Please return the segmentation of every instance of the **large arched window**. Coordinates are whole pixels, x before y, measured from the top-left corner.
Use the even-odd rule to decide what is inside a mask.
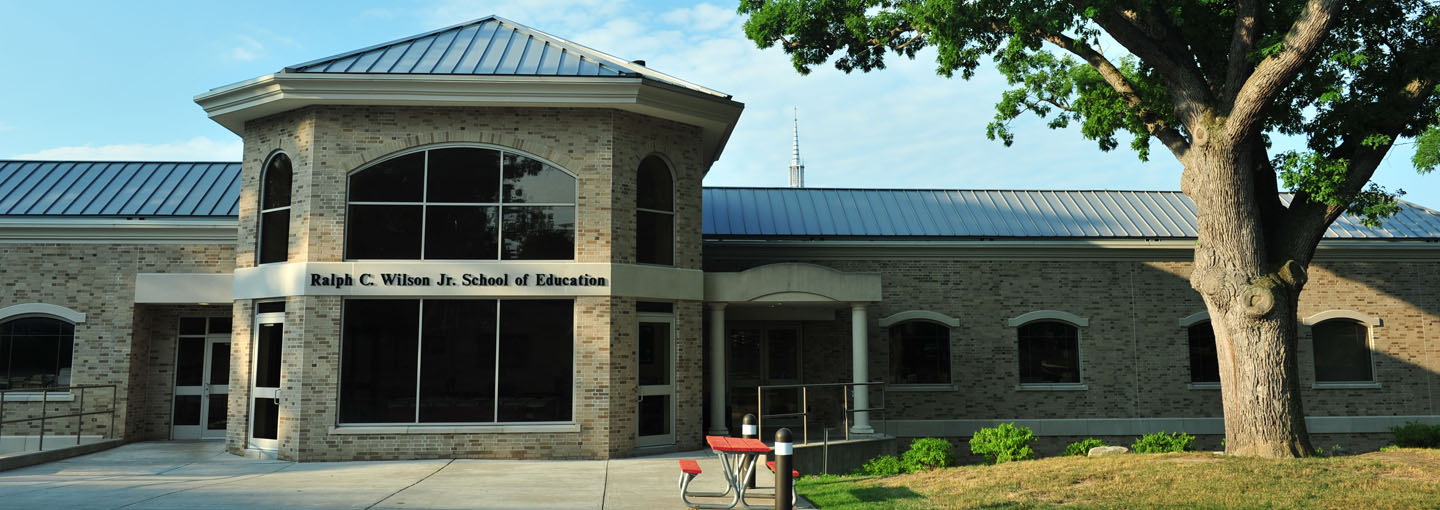
[[[1079,332],[1077,326],[1064,322],[1049,320],[1039,320],[1020,325],[1017,330],[1019,347],[1019,372],[1021,384],[1077,384],[1081,382],[1081,373],[1079,347]]]
[[[47,316],[25,316],[0,322],[0,389],[37,389],[70,385],[74,336],[74,323]]]
[[[889,328],[890,354],[890,365],[892,380],[894,384],[951,384],[950,327],[926,320],[911,320],[894,325]]]
[[[290,209],[291,205],[292,165],[287,155],[283,153],[275,153],[262,170],[261,181],[261,203],[258,235],[257,258],[258,263],[285,262],[288,258]]]
[[[1314,353],[1315,379],[1317,383],[1331,383],[1370,382],[1374,381],[1369,340],[1369,328],[1363,323],[1356,320],[1340,318],[1327,320],[1314,324],[1311,328]]]
[[[349,175],[349,186],[345,256],[349,259],[512,260],[572,260],[574,256],[576,178],[565,171],[531,157],[508,151],[475,147],[450,147],[417,151],[393,157]]]
[[[1219,376],[1218,359],[1215,336],[1212,324],[1208,319],[1191,325],[1187,328],[1190,371],[1190,379],[1192,383],[1216,383],[1220,381]]]
[[[642,161],[637,173],[636,202],[636,215],[637,262],[647,264],[674,265],[674,216],[673,177],[667,164],[658,156],[649,156]]]

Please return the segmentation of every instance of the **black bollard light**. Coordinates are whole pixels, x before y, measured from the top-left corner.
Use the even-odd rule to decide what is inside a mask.
[[[742,438],[751,439],[759,439],[759,433],[756,415],[747,412],[742,419]],[[752,489],[756,487],[755,480],[755,470],[752,468],[747,477],[746,483],[746,487]]]
[[[776,504],[776,510],[793,510],[794,505],[793,501],[794,483],[792,468],[793,445],[791,431],[787,428],[781,428],[776,433],[774,442],[776,490],[775,496]]]

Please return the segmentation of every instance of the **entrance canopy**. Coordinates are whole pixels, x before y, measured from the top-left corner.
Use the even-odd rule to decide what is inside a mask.
[[[778,263],[758,267],[739,272],[706,272],[705,277],[705,301],[712,303],[832,303],[839,304],[877,302],[881,300],[881,276],[877,273],[849,273],[818,265],[798,263]]]

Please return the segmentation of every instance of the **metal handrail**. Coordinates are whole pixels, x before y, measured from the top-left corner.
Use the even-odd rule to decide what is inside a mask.
[[[85,416],[108,414],[111,422],[105,433],[104,439],[113,438],[114,433],[115,411],[118,393],[118,386],[114,384],[106,385],[81,385],[32,389],[16,389],[0,390],[0,437],[3,437],[4,425],[40,421],[37,451],[44,451],[46,422],[50,420],[70,418],[76,418],[75,445],[81,445]],[[16,393],[33,394],[38,392],[41,396],[40,401],[41,412],[39,417],[24,418],[9,420],[5,420],[5,409],[6,395]],[[48,405],[50,393],[76,393],[79,412],[57,415],[48,415]],[[109,388],[111,390],[110,409],[85,412],[85,390]]]
[[[885,422],[885,382],[872,381],[859,383],[828,383],[767,385],[757,386],[757,429],[763,430],[763,422],[766,417],[775,418],[800,417],[802,422],[802,444],[808,444],[808,431],[809,419],[808,392],[810,388],[841,388],[842,413],[844,420],[844,432],[846,441],[850,439],[850,417],[852,413],[860,412],[877,413],[881,422]],[[786,389],[801,389],[801,412],[765,414],[763,401],[765,391]],[[854,387],[880,386],[880,405],[876,407],[858,408],[850,408]]]

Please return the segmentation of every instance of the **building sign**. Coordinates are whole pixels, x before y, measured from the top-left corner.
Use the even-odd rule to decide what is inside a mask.
[[[651,299],[703,300],[704,274],[701,270],[626,264],[579,262],[487,261],[462,262],[384,261],[366,262],[287,262],[235,269],[233,281],[233,299],[257,299],[287,296],[428,297],[529,297],[626,296]]]
[[[393,273],[309,273],[308,286],[312,288],[316,287],[342,289],[355,286],[372,287],[483,287],[609,287],[609,280],[605,277],[588,274],[570,275],[540,272],[534,273],[501,273],[497,274],[471,273],[452,274],[441,272],[427,274]]]

